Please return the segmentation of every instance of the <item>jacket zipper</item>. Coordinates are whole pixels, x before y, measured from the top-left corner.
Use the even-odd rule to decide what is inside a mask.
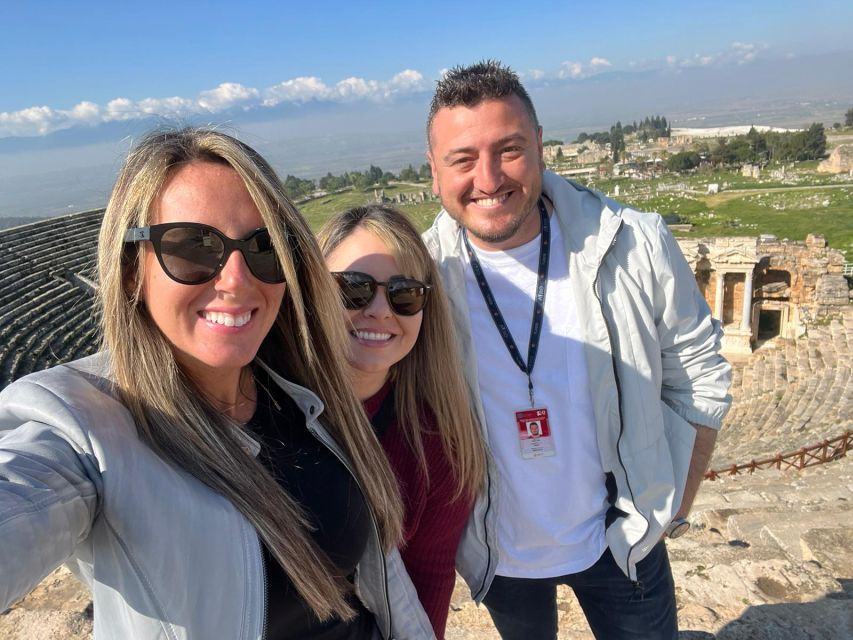
[[[619,435],[617,439],[617,457],[624,474],[629,493],[631,497],[632,503],[636,504],[630,482],[629,476],[621,455],[621,441],[624,430],[624,424],[621,401],[622,395],[618,372],[613,351],[613,337],[607,317],[604,311],[604,305],[599,292],[599,278],[604,261],[607,256],[616,244],[617,236],[622,224],[620,220],[620,224],[614,233],[612,241],[599,262],[593,284],[593,292],[598,302],[607,333],[610,345],[611,361],[617,393],[619,418]],[[626,575],[630,576],[630,559],[634,550],[643,540],[648,533],[650,526],[648,519],[637,509],[637,513],[646,521],[646,533],[633,545],[629,549],[626,561]],[[633,580],[634,586],[642,591],[642,583]]]
[[[268,628],[268,579],[266,563],[264,559],[262,544],[259,535],[257,538],[261,561],[262,574],[263,578],[262,584],[263,588],[263,596],[262,601],[263,605],[262,612],[263,617],[261,639],[266,640]]]
[[[311,434],[316,438],[333,454],[350,474],[363,496],[366,496],[360,482],[354,471],[349,464],[325,439],[323,435],[306,423],[306,426]],[[384,599],[385,604],[388,617],[388,640],[393,640],[392,631],[393,627],[391,614],[390,598],[388,594],[387,575],[384,559],[380,558],[380,565]],[[382,539],[373,509],[368,506],[368,511],[371,517],[371,521],[376,539],[379,543],[382,556]]]
[[[491,572],[492,553],[489,541],[488,515],[491,507],[491,477],[487,469],[486,500],[486,508],[483,514],[483,523],[484,531],[486,536],[485,545],[487,552],[487,560],[486,569],[481,586],[474,599],[479,603],[485,596],[485,592],[487,587],[486,583],[489,581],[489,576]]]

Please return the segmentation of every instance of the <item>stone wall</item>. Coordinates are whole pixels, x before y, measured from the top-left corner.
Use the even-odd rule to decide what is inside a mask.
[[[825,239],[818,235],[809,235],[805,241],[779,241],[774,236],[750,237],[725,237],[678,240],[681,249],[696,275],[697,283],[714,315],[724,326],[723,350],[730,353],[749,353],[758,340],[772,337],[795,338],[805,334],[808,324],[836,315],[850,303],[849,281],[843,276],[844,255],[828,247]]]

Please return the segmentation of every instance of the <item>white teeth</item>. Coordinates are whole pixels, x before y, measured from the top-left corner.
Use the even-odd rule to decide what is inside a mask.
[[[387,333],[370,332],[368,331],[356,330],[352,332],[354,336],[361,340],[370,341],[387,341],[391,339],[392,335],[393,334]]]
[[[203,316],[206,321],[230,327],[240,327],[248,323],[251,318],[252,313],[248,312],[238,315],[221,312],[213,312],[205,311]]]
[[[476,199],[475,201],[478,205],[486,207],[493,206],[497,205],[503,202],[508,197],[506,194],[501,196],[493,198],[484,198]]]

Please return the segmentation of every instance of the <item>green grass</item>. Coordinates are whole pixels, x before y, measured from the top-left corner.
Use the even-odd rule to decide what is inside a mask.
[[[739,198],[722,199],[717,206],[710,207],[707,212],[689,218],[694,225],[693,231],[683,235],[698,236],[718,235],[722,236],[772,234],[781,239],[804,240],[809,233],[821,234],[827,239],[829,246],[844,253],[847,261],[853,261],[853,186],[836,189],[819,188],[804,190],[747,195]]]
[[[838,184],[839,178],[815,173],[798,165],[787,174],[798,179],[794,186],[745,178],[733,170],[686,176],[668,176],[649,181],[634,181],[624,177],[593,183],[595,189],[613,195],[617,184],[621,192],[617,199],[641,210],[667,214],[676,214],[694,225],[693,231],[675,234],[687,237],[718,236],[757,236],[761,234],[772,234],[782,239],[803,241],[809,233],[825,235],[830,247],[843,252],[848,262],[853,262],[853,183],[835,188],[822,187],[821,183],[828,181]],[[331,216],[351,207],[364,205],[374,200],[373,188],[363,191],[354,189],[342,193],[313,199],[298,206],[315,231]],[[421,231],[429,227],[441,207],[437,201],[416,205],[397,205]],[[431,186],[427,182],[419,185],[395,184],[385,188],[386,196],[391,197],[400,192],[430,191]],[[660,192],[657,186],[683,184],[699,193],[685,193],[676,191]],[[706,195],[707,184],[714,183],[728,183],[728,189],[717,195]]]
[[[738,193],[730,191],[714,196],[688,196],[676,193],[631,199],[630,195],[619,199],[640,209],[665,214],[675,213],[694,225],[691,232],[677,232],[676,235],[687,237],[718,236],[756,236],[762,234],[772,234],[782,239],[803,241],[809,233],[823,235],[831,248],[844,252],[846,261],[853,262],[853,185],[839,188],[816,187],[763,192]]]
[[[350,208],[365,205],[374,201],[374,190],[371,188],[364,191],[355,189],[336,194],[313,199],[298,205],[299,209],[308,221],[312,229],[316,231],[332,216]],[[421,204],[391,205],[406,213],[420,230],[424,230],[429,226],[441,208],[440,202],[428,202]],[[390,198],[399,193],[416,193],[422,191],[431,192],[431,185],[427,182],[420,185],[398,184],[390,185],[384,189],[386,197]]]
[[[809,233],[824,235],[831,248],[844,252],[846,261],[853,262],[853,183],[847,177],[816,173],[817,161],[789,166],[786,171],[785,183],[770,179],[770,170],[764,170],[758,180],[740,175],[739,171],[729,170],[708,172],[683,176],[670,175],[646,181],[635,181],[625,178],[593,181],[594,188],[638,209],[663,214],[675,214],[694,225],[692,232],[677,232],[676,235],[689,237],[712,236],[756,236],[760,234],[772,234],[782,239],[803,241]],[[709,183],[718,183],[724,190],[716,195],[706,195]],[[677,191],[660,191],[659,187],[679,185]],[[618,184],[619,196],[614,194]],[[683,189],[693,190],[687,194]]]

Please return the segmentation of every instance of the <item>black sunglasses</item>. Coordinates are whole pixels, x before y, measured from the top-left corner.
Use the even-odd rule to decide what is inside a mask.
[[[127,231],[124,240],[125,244],[150,240],[162,269],[173,281],[190,285],[200,284],[210,281],[221,271],[234,250],[240,251],[251,273],[258,279],[267,283],[282,283],[285,279],[278,261],[269,232],[266,228],[256,229],[243,239],[236,240],[228,237],[214,227],[199,223],[175,222],[132,228]]]
[[[332,274],[339,285],[346,308],[352,310],[362,309],[369,305],[375,296],[379,285],[385,286],[386,298],[390,307],[395,314],[403,316],[413,316],[422,310],[426,304],[428,293],[431,287],[417,280],[401,276],[393,276],[386,282],[379,282],[368,274],[356,271],[345,271]]]

